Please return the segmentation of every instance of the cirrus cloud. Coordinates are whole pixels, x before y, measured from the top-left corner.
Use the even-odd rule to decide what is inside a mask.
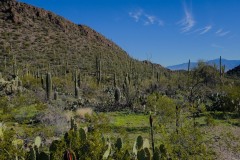
[[[142,22],[144,26],[145,25],[155,25],[153,24],[160,26],[164,26],[164,21],[157,17],[158,16],[152,15],[151,15],[145,12],[141,9],[136,10],[131,12],[129,12],[129,16],[134,19],[135,22]]]
[[[184,4],[184,18],[182,20],[181,19],[179,23],[182,28],[181,27],[181,32],[184,33],[189,31],[195,26],[196,22],[193,16],[192,11],[188,8],[186,4]]]

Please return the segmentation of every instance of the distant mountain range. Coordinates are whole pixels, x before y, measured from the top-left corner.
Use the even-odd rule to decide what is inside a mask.
[[[232,60],[222,59],[222,65],[225,65],[226,69],[225,67],[225,71],[231,70],[232,69],[238,66],[239,64],[240,66],[240,60]],[[181,64],[169,66],[167,68],[171,70],[187,70],[188,68],[188,63],[185,63]],[[212,65],[216,64],[219,68],[219,59],[216,59],[212,60],[206,61],[206,63]],[[190,64],[190,68],[192,69],[196,67],[197,66],[197,62],[191,62]]]

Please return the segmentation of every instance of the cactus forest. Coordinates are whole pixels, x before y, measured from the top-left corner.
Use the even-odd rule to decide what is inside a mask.
[[[77,25],[51,12],[14,0],[0,0],[0,7],[0,156],[0,160],[118,160],[179,160],[240,159],[240,86],[239,65],[229,70],[220,54],[214,65],[200,59],[194,66],[190,59],[186,57],[186,68],[179,70],[171,70],[149,60],[139,60],[129,55],[112,41],[106,38],[101,34],[84,25]]]

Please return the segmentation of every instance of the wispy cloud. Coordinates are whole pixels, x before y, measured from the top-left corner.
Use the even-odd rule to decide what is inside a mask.
[[[223,29],[219,29],[214,33],[218,36],[221,37],[225,36],[231,32],[229,31],[224,31]]]
[[[185,33],[183,32],[187,32],[189,31],[195,26],[196,22],[191,11],[187,6],[188,5],[184,4],[184,13],[185,15],[183,19],[181,20],[180,20],[179,24],[182,26],[181,31],[181,32]]]
[[[143,13],[143,10],[139,9],[139,10],[133,12],[129,12],[129,16],[133,18],[136,22],[138,22]]]
[[[203,27],[201,32],[200,35],[204,34],[208,32],[212,29],[212,26],[211,25],[207,25],[209,26],[205,26],[204,29]]]
[[[140,22],[140,20],[143,24],[144,25],[153,25],[155,24],[160,26],[164,26],[164,21],[160,19],[156,16],[148,14],[141,9],[137,10],[133,12],[129,12],[129,16],[135,20],[135,22]]]
[[[199,33],[201,35],[205,34],[211,30],[212,29],[212,25],[208,25],[202,28],[199,28],[193,31],[186,33],[188,34]]]

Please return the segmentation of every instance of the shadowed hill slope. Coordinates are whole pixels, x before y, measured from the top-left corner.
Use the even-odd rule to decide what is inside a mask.
[[[227,73],[227,75],[231,76],[240,77],[240,65],[236,67],[231,70],[230,69]]]

